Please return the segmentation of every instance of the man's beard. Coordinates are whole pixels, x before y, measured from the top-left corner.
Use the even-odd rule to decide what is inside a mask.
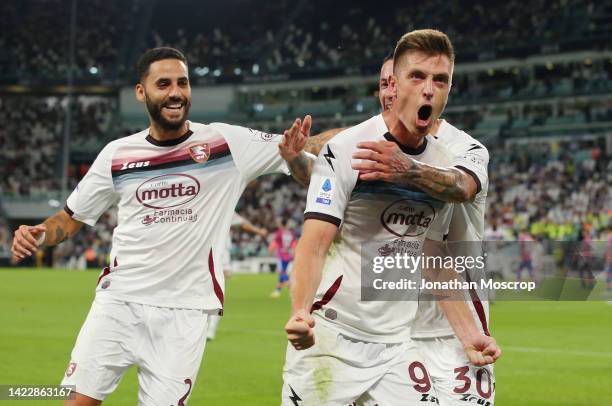
[[[153,121],[164,130],[176,130],[180,129],[187,119],[191,102],[186,99],[176,98],[171,98],[166,101],[157,104],[155,103],[145,95],[145,103],[150,116]],[[182,103],[184,108],[184,113],[180,121],[174,122],[169,121],[165,118],[163,116],[161,111],[164,106],[173,103]]]

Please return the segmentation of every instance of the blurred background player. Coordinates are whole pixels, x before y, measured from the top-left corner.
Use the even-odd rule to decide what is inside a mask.
[[[273,239],[269,246],[269,253],[276,256],[278,260],[277,270],[278,274],[278,281],[275,290],[269,295],[273,298],[277,298],[280,296],[282,288],[289,285],[289,267],[294,258],[295,249],[297,242],[295,232],[291,229],[287,227],[288,223],[286,219],[280,219],[280,227],[275,231]]]
[[[533,264],[533,256],[534,240],[530,233],[526,230],[523,230],[518,233],[517,239],[519,244],[519,249],[520,261],[516,271],[516,279],[520,282],[522,278],[522,274],[523,270],[527,270],[529,277],[529,281],[535,281],[534,271]]]
[[[235,212],[232,218],[231,227],[233,229],[239,229],[245,232],[261,236],[262,238],[266,238],[268,234],[267,230],[264,228],[258,227],[254,225],[249,221]],[[231,234],[229,234],[227,240],[223,260],[223,270],[226,281],[233,270],[232,265],[231,251],[232,245]],[[211,341],[215,338],[219,323],[222,317],[218,315],[211,315],[207,332],[207,341]]]
[[[487,273],[493,278],[504,279],[504,262],[502,256],[501,249],[504,243],[505,237],[504,233],[498,227],[497,222],[493,222],[490,226],[485,229],[484,238],[487,257],[486,255]]]
[[[582,232],[582,238],[579,244],[575,262],[578,270],[582,288],[585,289],[593,289],[595,285],[595,277],[593,273],[593,242],[589,230],[585,229]]]

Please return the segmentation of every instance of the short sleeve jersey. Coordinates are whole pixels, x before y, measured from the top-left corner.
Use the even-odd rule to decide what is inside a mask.
[[[260,175],[271,173],[288,173],[287,167],[278,153],[277,145],[282,137],[242,127],[219,123],[207,125],[189,122],[189,131],[179,139],[158,141],[149,135],[147,130],[110,142],[100,153],[87,173],[67,200],[66,211],[77,220],[92,226],[104,211],[114,204],[118,205],[118,224],[113,233],[110,265],[100,276],[96,294],[133,302],[165,307],[188,308],[216,311],[223,309],[224,295],[224,279],[221,265],[227,237],[237,201],[248,183]]]
[[[364,141],[396,140],[388,131],[381,114],[344,131],[323,147],[315,163],[308,193],[305,221],[315,219],[332,223],[340,228],[326,259],[321,283],[318,289],[312,309],[315,316],[322,322],[350,337],[369,342],[402,342],[409,339],[417,307],[417,301],[361,301],[361,250],[367,245],[376,245],[375,250],[383,256],[399,253],[406,247],[418,247],[414,255],[419,255],[425,238],[441,240],[447,231],[452,206],[433,198],[418,190],[385,182],[367,182],[358,180],[358,172],[351,167],[351,156],[357,149],[357,143]],[[437,165],[447,165],[449,157],[440,143],[428,135],[419,147],[414,149],[401,146],[402,152],[417,160]]]

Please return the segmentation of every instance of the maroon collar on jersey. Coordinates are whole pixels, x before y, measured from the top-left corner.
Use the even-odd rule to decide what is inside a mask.
[[[164,147],[169,146],[174,146],[179,144],[187,140],[193,133],[193,131],[189,130],[186,133],[178,138],[166,140],[161,141],[157,140],[149,134],[147,135],[146,140],[150,143],[156,146],[160,146]]]

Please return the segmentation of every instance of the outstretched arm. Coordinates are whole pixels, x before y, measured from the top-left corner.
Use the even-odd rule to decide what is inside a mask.
[[[296,181],[304,186],[308,186],[310,181],[313,165],[320,150],[326,143],[344,128],[331,129],[315,136],[310,137],[310,131],[312,123],[312,119],[310,115],[306,115],[303,120],[298,118],[294,122],[291,127],[284,132],[284,139],[279,145],[280,154],[287,163],[292,175]]]
[[[22,225],[15,231],[12,248],[13,260],[19,261],[32,254],[37,251],[39,246],[53,246],[58,244],[68,238],[74,236],[84,224],[73,219],[63,210],[46,219],[43,223],[33,226]]]
[[[256,234],[259,235],[264,238],[267,236],[268,232],[265,228],[261,228],[256,226],[253,224],[248,220],[244,219],[242,223],[240,225],[241,230],[252,234]]]
[[[328,130],[316,135],[307,138],[306,144],[304,148],[305,151],[317,156],[324,145],[336,135],[340,132],[346,129],[346,128],[336,128]]]
[[[310,182],[310,178],[313,166],[316,156],[306,153],[304,149],[308,138],[312,121],[311,116],[307,115],[303,121],[297,118],[289,129],[285,130],[283,140],[279,145],[279,151],[282,157],[286,162],[294,179],[303,186],[308,186]]]

